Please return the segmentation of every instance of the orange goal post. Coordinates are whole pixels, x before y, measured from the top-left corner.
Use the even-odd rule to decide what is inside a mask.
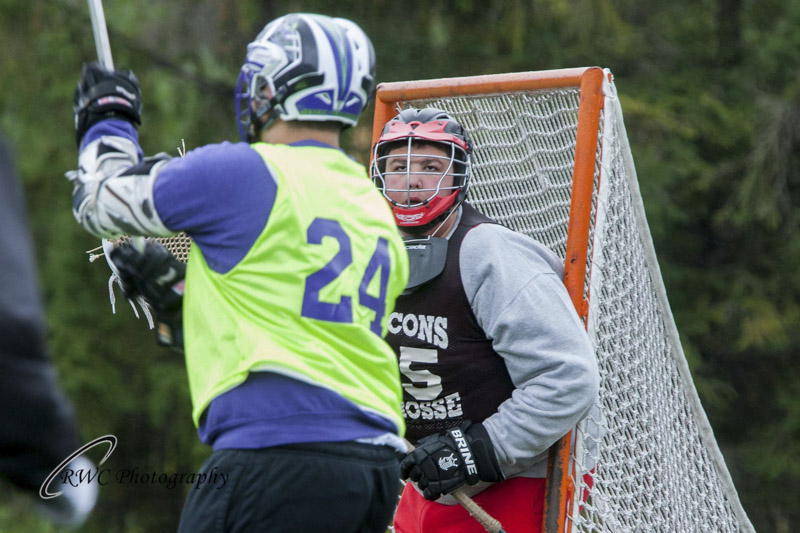
[[[709,531],[721,532],[754,531],[741,504],[696,391],[672,317],[646,219],[613,77],[608,69],[589,67],[380,84],[377,89],[373,130],[373,145],[386,122],[406,107],[438,107],[456,117],[468,131],[475,146],[472,158],[472,180],[468,201],[487,216],[546,245],[565,261],[564,282],[577,312],[585,324],[597,356],[602,380],[599,399],[588,416],[550,449],[543,530],[548,533],[574,532]]]

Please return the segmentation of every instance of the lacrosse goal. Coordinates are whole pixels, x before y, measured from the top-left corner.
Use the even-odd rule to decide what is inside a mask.
[[[474,145],[470,202],[480,211],[502,223],[547,245],[565,261],[565,285],[595,347],[601,374],[601,388],[595,416],[588,417],[550,450],[544,527],[545,532],[732,532],[753,530],[740,502],[694,387],[668,303],[646,219],[613,78],[609,70],[586,68],[380,84],[377,91],[373,136],[375,142],[385,123],[404,107],[436,107],[450,112],[470,132]],[[582,474],[593,469],[593,486],[590,491]]]

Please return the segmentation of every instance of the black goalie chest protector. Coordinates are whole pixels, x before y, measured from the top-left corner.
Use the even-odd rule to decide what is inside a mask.
[[[386,339],[398,356],[403,390],[402,412],[407,426],[406,438],[413,443],[430,434],[442,432],[467,420],[480,422],[496,412],[499,405],[510,397],[514,388],[502,357],[493,350],[491,342],[478,324],[467,299],[460,275],[459,253],[464,236],[474,227],[483,223],[496,223],[467,204],[462,204],[462,216],[456,230],[449,240],[445,267],[440,275],[408,294],[400,296],[389,319],[389,332]]]

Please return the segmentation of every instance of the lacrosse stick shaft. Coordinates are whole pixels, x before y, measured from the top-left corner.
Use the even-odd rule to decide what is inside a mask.
[[[114,66],[110,46],[104,12],[102,4],[102,0],[87,0],[91,19],[96,49],[99,63],[109,70],[114,70]],[[138,236],[130,236],[133,247],[143,253],[145,246],[145,241],[144,237]]]
[[[471,498],[465,494],[461,489],[457,489],[451,494],[458,503],[463,507],[490,533],[504,533],[501,523],[496,519],[490,515]]]
[[[460,489],[457,489],[449,494],[476,519],[484,528],[488,533],[505,533],[500,522],[490,515],[471,498]],[[410,442],[405,440],[410,452],[414,450],[414,446]]]
[[[88,0],[88,4],[90,13],[98,60],[101,64],[109,70],[113,70],[114,68],[103,8],[101,0]]]

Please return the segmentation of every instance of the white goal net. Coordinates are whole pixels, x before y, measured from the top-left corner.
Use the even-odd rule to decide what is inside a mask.
[[[567,481],[574,484],[565,530],[575,532],[726,532],[753,531],[741,505],[696,392],[669,307],[646,220],[618,100],[608,71],[604,73],[603,108],[600,114],[591,199],[583,295],[589,306],[585,319],[600,366],[601,386],[597,410],[575,430]],[[524,91],[500,92],[424,98],[398,101],[399,106],[438,107],[458,118],[470,133],[475,145],[473,179],[469,200],[479,210],[511,228],[535,238],[566,259],[575,160],[580,86]],[[582,472],[593,470],[591,491]]]

